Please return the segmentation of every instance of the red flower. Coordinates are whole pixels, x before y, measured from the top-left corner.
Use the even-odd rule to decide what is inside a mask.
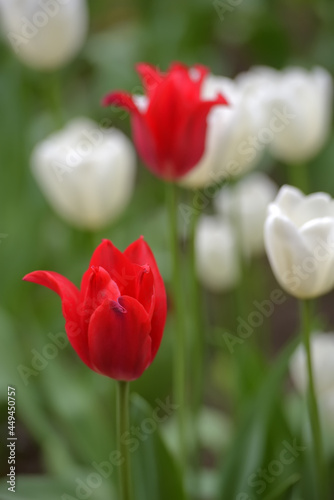
[[[166,318],[166,295],[163,281],[151,250],[144,240],[141,238],[131,244],[122,254],[109,240],[104,240],[94,251],[89,267],[83,276],[80,290],[66,278],[56,272],[38,271],[29,274],[22,279],[46,286],[54,291],[61,297],[63,314],[66,321],[65,327],[70,343],[84,363],[97,372],[118,380],[130,381],[138,378],[153,361],[160,345]]]
[[[106,96],[103,101],[104,106],[113,105],[123,107],[131,113],[132,119],[133,139],[140,156],[154,174],[167,180],[175,180],[183,176],[197,164],[204,153],[207,124],[207,116],[211,108],[216,105],[226,105],[227,101],[222,95],[211,101],[206,101],[201,99],[201,89],[203,81],[209,70],[199,65],[189,68],[179,63],[173,64],[167,74],[163,74],[149,64],[137,64],[137,70],[143,80],[146,96],[139,98],[123,92],[114,92]]]

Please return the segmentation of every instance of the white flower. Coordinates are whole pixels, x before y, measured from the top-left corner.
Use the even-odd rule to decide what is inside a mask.
[[[237,284],[239,277],[239,267],[238,256],[236,250],[236,241],[232,226],[226,221],[219,217],[211,216],[202,216],[199,221],[197,228],[195,243],[196,267],[199,280],[205,287],[214,292],[224,291],[233,287]]]
[[[191,188],[199,188],[218,183],[221,179],[239,176],[253,167],[258,160],[261,151],[252,146],[250,140],[255,131],[255,122],[256,118],[247,97],[233,80],[227,78],[210,75],[206,78],[203,87],[203,99],[213,99],[220,93],[226,98],[229,104],[228,106],[214,106],[208,117],[208,127],[205,152],[199,163],[181,181],[181,185]]]
[[[0,11],[3,29],[5,37],[17,56],[28,65],[34,68],[44,70],[51,70],[59,67],[70,61],[82,47],[88,30],[88,12],[86,0],[51,0],[47,1],[35,0],[0,0]]]
[[[245,91],[252,96],[251,103],[258,108],[257,116],[260,123],[261,119],[264,127],[271,123],[272,136],[268,144],[270,150],[275,157],[290,164],[296,164],[304,162],[312,158],[320,151],[329,135],[332,112],[332,76],[323,68],[317,67],[310,71],[296,67],[287,68],[283,71],[277,71],[271,68],[257,67],[246,74],[239,76],[239,82]]]
[[[224,187],[217,195],[215,199],[215,205],[219,213],[228,217],[235,225],[239,234],[241,249],[243,254],[247,257],[263,254],[264,248],[264,238],[263,233],[268,205],[274,200],[278,189],[276,184],[264,173],[254,172],[239,181],[235,186],[229,187]]]
[[[266,251],[273,271],[277,280],[286,291],[298,298],[304,299],[316,297],[330,291],[334,285],[334,202],[327,193],[317,193],[306,196],[296,188],[289,186],[283,186],[280,190],[274,203],[269,205],[264,233]]]
[[[83,228],[96,229],[108,223],[120,215],[127,205],[133,192],[135,178],[136,160],[134,149],[131,142],[121,131],[114,129],[103,129],[94,122],[84,118],[80,118],[71,122],[62,130],[53,134],[44,141],[37,145],[32,155],[31,162],[32,169],[37,181],[45,195],[57,213],[73,225]]]
[[[311,338],[311,350],[312,364],[314,376],[315,389],[320,411],[324,420],[332,424],[334,430],[334,337],[334,333],[315,333]],[[306,352],[304,347],[301,343],[294,353],[290,361],[290,371],[291,377],[298,391],[302,394],[306,393],[308,385],[308,376]]]

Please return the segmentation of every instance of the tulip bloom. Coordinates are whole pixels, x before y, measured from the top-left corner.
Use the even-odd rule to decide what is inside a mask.
[[[264,251],[264,240],[263,231],[267,213],[268,205],[274,200],[278,190],[277,186],[266,174],[259,172],[253,172],[241,180],[233,187],[224,187],[217,195],[215,199],[215,205],[219,213],[229,218],[232,224],[235,223],[238,230],[240,249],[245,257],[249,258],[253,256],[261,255]]]
[[[137,64],[137,70],[143,80],[146,96],[142,97],[134,96],[124,92],[114,92],[106,96],[103,101],[104,106],[113,105],[123,107],[131,113],[132,119],[133,138],[139,154],[148,167],[154,174],[167,180],[176,180],[183,176],[193,168],[199,161],[204,153],[207,127],[207,116],[213,106],[227,104],[226,99],[220,94],[209,100],[203,99],[201,92],[203,81],[208,73],[207,68],[199,65],[189,68],[179,63],[174,63],[167,74],[163,74],[153,67],[147,64]]]
[[[290,164],[299,164],[310,160],[317,155],[325,143],[329,135],[331,127],[333,83],[331,75],[324,68],[316,67],[310,71],[297,67],[289,67],[282,71],[278,71],[272,68],[262,67],[256,67],[245,73],[238,76],[239,83],[252,98],[253,106],[260,127],[268,128],[267,143],[272,155],[276,158]]]
[[[47,199],[57,213],[70,224],[82,229],[96,230],[116,219],[126,208],[131,198],[134,189],[136,169],[136,157],[134,148],[131,142],[121,131],[112,128],[106,129],[99,127],[97,123],[86,118],[77,118],[68,123],[65,128],[54,133],[36,145],[31,156],[31,168],[36,180]]]
[[[334,285],[334,202],[327,193],[315,193],[305,197],[300,190],[290,186],[282,186],[274,202],[269,207],[264,231],[266,251],[273,271],[277,280],[288,293],[300,299],[308,299],[317,297],[330,291]]]
[[[238,283],[240,276],[240,268],[238,258],[237,247],[237,243],[233,228],[229,221],[216,216],[202,216],[199,221],[196,233],[195,244],[196,268],[198,279],[207,289],[213,292],[222,292],[234,288]]]
[[[7,39],[17,57],[29,66],[35,69],[48,71],[57,69],[72,60],[83,46],[88,30],[88,9],[86,0],[47,1],[35,0],[24,1],[18,0],[0,0],[0,11],[1,23]]]
[[[133,243],[122,253],[108,240],[104,240],[94,251],[89,267],[83,276],[80,290],[66,278],[58,273],[45,271],[36,271],[27,275],[22,279],[48,287],[59,295],[62,301],[62,309],[66,324],[65,328],[70,342],[80,358],[92,370],[117,380],[130,381],[138,378],[150,366],[156,355],[162,338],[167,312],[165,287],[153,254],[144,240],[140,238]]]

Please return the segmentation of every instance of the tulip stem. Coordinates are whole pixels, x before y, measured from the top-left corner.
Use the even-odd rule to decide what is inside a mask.
[[[309,183],[308,168],[306,164],[298,164],[294,165],[288,165],[288,178],[289,182],[292,186],[296,187],[301,190],[305,194],[309,194]]]
[[[132,496],[131,491],[131,483],[130,460],[128,448],[121,437],[129,431],[129,382],[122,381],[118,381],[117,388],[117,429],[118,449],[123,461],[120,467],[120,478],[121,500],[131,500]]]
[[[308,300],[302,300],[303,340],[307,358],[308,388],[307,398],[310,422],[313,442],[315,467],[317,478],[318,498],[324,500],[326,499],[325,488],[325,472],[322,435],[321,430],[320,421],[317,402],[315,388],[311,351],[311,302]]]
[[[179,457],[182,473],[185,473],[186,465],[186,398],[185,343],[185,327],[184,306],[181,267],[181,261],[178,234],[178,187],[173,182],[166,183],[169,212],[170,236],[172,263],[172,284],[176,323],[174,345],[174,396],[177,404],[179,405],[177,414],[178,422]]]
[[[62,98],[61,91],[61,76],[60,71],[54,71],[49,75],[48,84],[48,97],[50,110],[52,114],[54,120],[54,124],[56,129],[60,129],[64,125],[63,108]]]
[[[191,365],[192,369],[191,376],[192,376],[193,398],[192,402],[193,406],[194,434],[193,438],[194,442],[194,460],[195,472],[199,465],[199,460],[200,446],[198,434],[198,421],[203,399],[204,385],[204,363],[205,351],[204,330],[202,309],[200,284],[197,278],[196,269],[195,239],[198,220],[200,215],[199,209],[191,218],[189,240],[190,249],[189,250],[190,272],[191,300],[192,323],[192,361]]]

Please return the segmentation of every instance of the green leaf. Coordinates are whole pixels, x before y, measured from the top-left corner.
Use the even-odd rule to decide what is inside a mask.
[[[0,496],[1,500],[27,500],[76,500],[79,498],[89,498],[89,500],[105,500],[105,498],[112,499],[116,498],[114,490],[110,486],[109,482],[101,480],[99,487],[94,489],[87,486],[87,496],[77,496],[75,480],[66,482],[54,478],[49,476],[27,476],[23,475],[16,478],[16,486],[15,493],[7,490],[9,486],[5,480],[0,481]],[[80,477],[85,484],[90,472],[83,474],[83,470]]]

